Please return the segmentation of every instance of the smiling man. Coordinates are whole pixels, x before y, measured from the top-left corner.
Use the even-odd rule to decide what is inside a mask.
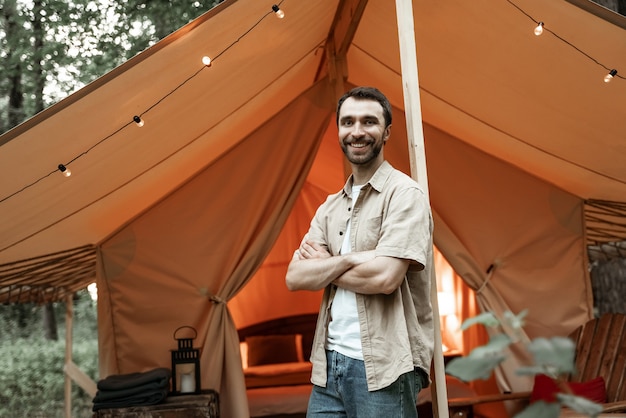
[[[417,183],[408,176],[392,167],[384,158],[384,148],[391,135],[392,112],[389,100],[378,90],[371,87],[357,87],[346,93],[338,102],[337,117],[339,143],[351,166],[352,173],[341,191],[328,197],[317,211],[308,232],[295,252],[287,272],[286,283],[290,290],[324,290],[311,356],[313,389],[309,401],[307,417],[416,417],[416,394],[429,383],[429,373],[434,343],[432,311],[430,301],[430,277],[424,267],[431,261],[433,223],[428,200]]]

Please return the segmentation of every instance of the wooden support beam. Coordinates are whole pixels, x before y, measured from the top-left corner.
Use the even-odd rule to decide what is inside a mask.
[[[72,338],[73,322],[73,295],[69,293],[66,297],[66,316],[65,320],[66,326],[65,364],[72,363],[72,350],[73,342]],[[71,418],[72,400],[71,394],[72,384],[71,378],[66,372],[64,382],[64,394],[65,418]]]
[[[85,373],[72,361],[68,363],[66,362],[64,366],[64,370],[65,374],[71,378],[75,382],[88,394],[93,398],[97,392],[97,386],[93,379]]]
[[[412,177],[418,182],[428,198],[429,193],[421,108],[419,93],[418,71],[413,16],[413,9],[411,0],[396,0],[396,10],[400,50],[402,80],[404,101],[411,172]],[[432,394],[434,416],[441,418],[448,418],[449,414],[442,346],[437,295],[437,288],[434,261],[431,256],[430,264],[431,288],[431,300],[433,311],[435,336],[435,346],[433,362],[434,374]]]
[[[347,76],[346,55],[354,37],[364,11],[367,4],[367,0],[340,0],[336,10],[335,16],[327,37],[325,45],[326,53],[320,63],[316,76],[316,80],[322,78],[326,72],[332,66],[339,67],[341,70],[329,73],[332,82],[334,76],[341,74],[345,80]],[[332,49],[333,63],[329,61],[329,49]]]
[[[332,91],[331,105],[335,106],[338,100],[346,92],[344,83],[348,76],[347,63],[346,55],[367,4],[367,0],[341,0],[339,4],[325,44],[325,55],[320,64],[316,78],[320,78],[326,70],[328,73]],[[351,168],[346,158],[343,158],[345,178],[351,173]]]
[[[92,397],[96,397],[97,387],[96,383],[73,362],[72,354],[73,348],[73,294],[69,293],[66,298],[66,315],[65,319],[66,325],[65,351],[64,376],[64,408],[65,418],[72,418],[72,397],[71,393],[72,385],[72,381],[76,382],[83,390]]]
[[[367,0],[340,0],[335,17],[329,33],[329,38],[332,38],[335,46],[337,55],[341,56],[345,56],[354,37],[364,11],[367,4]]]

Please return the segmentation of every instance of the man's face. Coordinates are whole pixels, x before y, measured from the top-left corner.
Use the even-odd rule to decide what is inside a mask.
[[[338,131],[339,143],[345,155],[352,164],[365,165],[383,158],[381,151],[390,134],[390,126],[385,128],[385,124],[382,107],[376,100],[358,99],[351,97],[344,101],[340,109]]]

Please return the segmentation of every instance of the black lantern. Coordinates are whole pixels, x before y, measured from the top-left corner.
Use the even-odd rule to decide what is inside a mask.
[[[192,341],[197,337],[197,331],[193,328],[189,326],[181,326],[174,333],[174,338],[178,343],[178,350],[171,350],[172,376],[172,395],[191,394],[199,394],[201,391],[200,366],[199,358],[200,356],[200,350],[193,347]],[[177,334],[184,335],[190,335],[193,331],[193,337],[180,338]],[[192,331],[183,332],[183,328]]]

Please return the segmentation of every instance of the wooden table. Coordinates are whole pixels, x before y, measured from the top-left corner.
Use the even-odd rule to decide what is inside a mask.
[[[219,397],[218,393],[212,390],[203,390],[201,394],[195,395],[184,395],[167,397],[163,402],[155,405],[145,406],[136,406],[121,408],[102,409],[94,412],[93,418],[220,418]]]

